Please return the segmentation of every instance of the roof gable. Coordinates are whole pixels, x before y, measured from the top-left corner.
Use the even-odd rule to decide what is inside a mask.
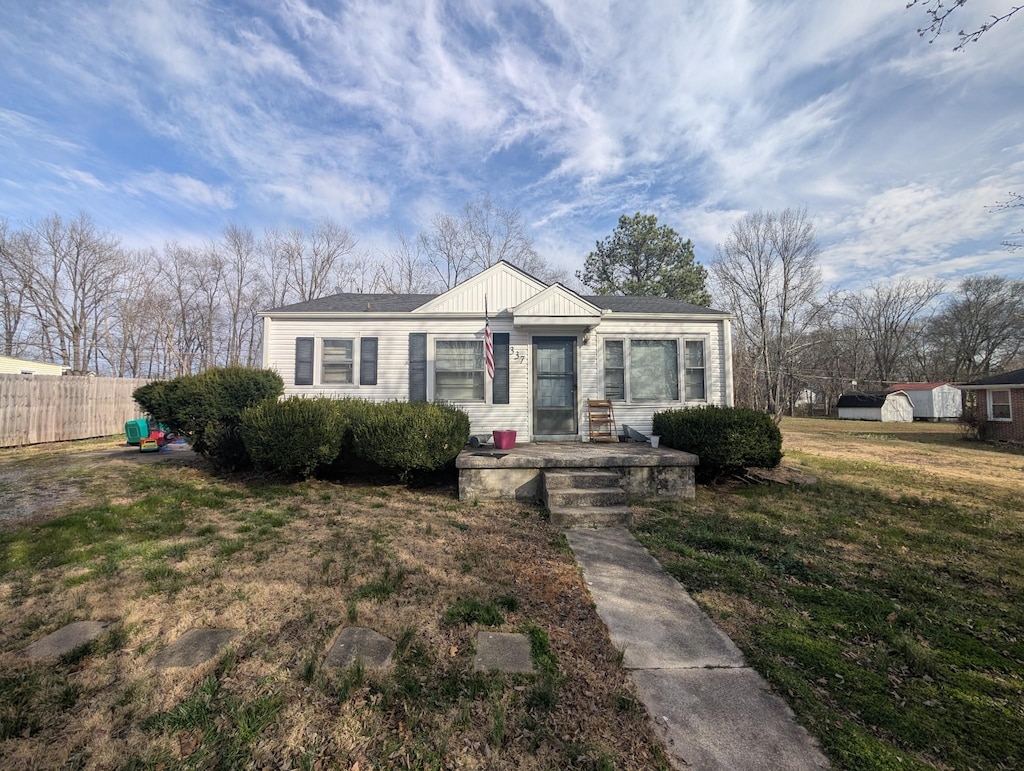
[[[587,320],[597,320],[602,316],[602,310],[579,295],[563,286],[557,282],[513,308],[514,318],[517,324],[526,319],[551,318],[575,318]]]
[[[549,286],[507,262],[500,261],[462,283],[437,296],[413,311],[417,313],[441,312],[446,313],[476,313],[483,316],[486,304],[488,313],[492,316],[515,307],[546,289]]]

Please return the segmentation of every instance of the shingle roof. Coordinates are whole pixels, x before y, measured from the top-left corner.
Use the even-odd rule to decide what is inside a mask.
[[[436,297],[436,294],[387,294],[342,293],[270,309],[264,312],[307,312],[326,313],[387,312],[409,312]]]
[[[437,294],[387,294],[341,293],[312,300],[270,309],[263,312],[270,313],[282,312],[293,313],[354,313],[363,312],[394,313],[409,312],[437,297]],[[660,314],[664,313],[710,315],[720,315],[720,311],[668,298],[656,297],[641,297],[606,295],[580,295],[599,308],[619,313]]]
[[[884,404],[887,394],[841,394],[836,403],[837,408],[880,408]]]
[[[979,379],[962,385],[971,386],[1004,385],[1024,385],[1024,368]]]
[[[662,313],[719,315],[724,312],[669,298],[659,297],[636,296],[600,295],[580,295],[586,300],[603,309],[621,313],[648,313],[655,314]]]

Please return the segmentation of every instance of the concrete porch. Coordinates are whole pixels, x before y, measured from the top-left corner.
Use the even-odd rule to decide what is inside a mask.
[[[459,473],[459,496],[461,500],[504,500],[543,501],[552,511],[552,519],[558,524],[612,524],[604,514],[619,513],[628,500],[647,499],[671,500],[694,497],[694,468],[699,462],[696,455],[666,448],[652,448],[646,443],[622,443],[544,442],[519,444],[512,450],[499,450],[490,448],[468,449],[461,452],[456,462]],[[585,511],[584,521],[561,521],[557,511]]]

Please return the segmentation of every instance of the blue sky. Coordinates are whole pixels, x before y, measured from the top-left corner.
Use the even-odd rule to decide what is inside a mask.
[[[1024,184],[1024,19],[1009,19],[958,54],[955,33],[930,44],[915,33],[926,17],[903,0],[846,3],[725,0],[628,2],[334,2],[310,0],[229,3],[213,0],[51,1],[0,0],[0,215],[12,221],[84,209],[134,247],[208,241],[230,221],[260,229],[331,217],[351,229],[365,251],[391,246],[397,228],[415,234],[440,211],[453,211],[478,194],[520,209],[538,251],[556,265],[574,270],[623,213],[649,212],[694,241],[699,261],[708,262],[736,219],[755,208],[805,207],[818,228],[825,278],[849,286],[895,276],[952,278],[973,272],[1023,276],[1021,255],[1008,253],[999,243],[1024,227],[1024,210],[1001,212],[986,208]],[[971,0],[953,21],[953,32],[1006,7],[1003,1]]]

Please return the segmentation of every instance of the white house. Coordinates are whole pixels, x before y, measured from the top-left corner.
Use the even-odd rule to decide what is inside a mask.
[[[890,391],[902,391],[907,394],[913,405],[913,416],[915,420],[925,420],[934,421],[959,419],[962,411],[962,402],[960,390],[947,382],[915,382],[895,384],[891,386]]]
[[[506,262],[500,262],[443,294],[340,294],[260,312],[264,325],[263,365],[281,374],[287,395],[323,395],[374,400],[447,401],[468,412],[474,434],[516,429],[519,440],[587,439],[587,398],[606,398],[614,401],[616,422],[649,434],[654,411],[707,404],[733,405],[730,314],[666,298],[610,296],[582,296],[557,283],[550,286]],[[493,337],[493,374],[487,369],[485,353],[485,304]]]
[[[839,419],[891,422],[913,422],[913,404],[907,394],[901,391],[882,394],[842,394],[837,401],[837,414]]]
[[[60,376],[71,368],[61,365],[44,363],[4,356],[0,356],[0,374],[26,374]]]

